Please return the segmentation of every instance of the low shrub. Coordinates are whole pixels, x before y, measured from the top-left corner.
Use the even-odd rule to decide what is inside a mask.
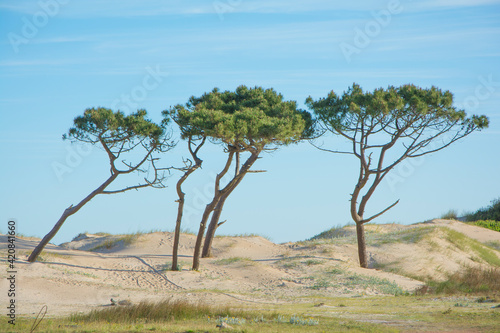
[[[490,220],[479,220],[481,221],[477,221],[470,223],[472,224],[481,227],[489,229],[500,232],[500,221]]]
[[[500,198],[499,198],[492,201],[490,206],[485,207],[480,209],[473,213],[466,214],[465,219],[466,217],[466,221],[470,222],[484,220],[489,220],[500,221]]]

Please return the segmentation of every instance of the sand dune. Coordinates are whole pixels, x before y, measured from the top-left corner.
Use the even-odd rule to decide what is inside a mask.
[[[470,245],[453,242],[450,238],[448,229],[464,234],[469,243],[471,239],[483,243],[500,244],[500,233],[455,221],[436,220],[411,226],[397,225],[366,225],[371,269],[360,269],[357,264],[357,250],[352,226],[344,228],[341,237],[294,243],[275,244],[261,237],[217,237],[214,242],[213,258],[202,259],[200,272],[190,271],[195,236],[186,234],[181,236],[180,261],[183,271],[175,272],[170,271],[173,234],[165,232],[128,236],[82,234],[73,241],[59,246],[49,245],[35,264],[25,261],[39,239],[17,239],[18,292],[16,299],[19,314],[34,314],[44,305],[48,305],[48,315],[54,316],[110,306],[110,299],[137,302],[144,300],[159,300],[169,297],[220,303],[259,303],[301,302],[302,297],[343,296],[369,295],[391,293],[396,287],[410,292],[423,285],[421,281],[403,276],[424,277],[442,279],[449,273],[462,269],[467,265],[489,266]],[[0,241],[2,254],[6,253],[6,237],[2,235]],[[7,290],[5,273],[1,272],[2,290]],[[500,258],[500,253],[492,248],[487,249]]]

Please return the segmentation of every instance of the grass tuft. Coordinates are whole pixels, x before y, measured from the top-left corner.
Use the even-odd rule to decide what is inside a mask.
[[[255,264],[250,258],[238,257],[231,257],[229,258],[221,259],[214,261],[214,264],[219,265],[229,265],[235,263],[243,263],[246,265],[251,265]]]
[[[449,211],[441,216],[441,219],[453,220],[457,220],[458,218],[458,214],[456,210],[449,210]]]
[[[91,251],[97,251],[105,249],[110,249],[116,246],[121,243],[125,246],[128,246],[134,243],[143,233],[141,232],[136,232],[138,233],[124,235],[119,237],[115,238],[106,239],[103,243],[88,250]]]
[[[233,310],[228,307],[222,308],[212,307],[206,304],[201,303],[195,304],[182,300],[165,300],[157,303],[147,302],[144,301],[134,305],[126,306],[111,306],[103,310],[93,310],[87,314],[75,314],[70,317],[73,322],[98,322],[121,323],[132,323],[144,321],[151,322],[167,322],[183,320],[200,319],[210,317],[245,317],[249,314],[241,310]]]
[[[355,235],[355,231],[347,229],[346,227],[351,226],[355,226],[353,225],[355,224],[351,223],[344,226],[337,226],[323,232],[310,238],[309,241],[327,239],[332,239],[343,238]]]
[[[442,293],[447,294],[474,293],[479,293],[500,292],[500,269],[497,268],[483,269],[479,267],[467,267],[465,270],[457,272],[449,276],[448,280],[441,282],[429,282],[427,283],[430,290],[438,294]]]

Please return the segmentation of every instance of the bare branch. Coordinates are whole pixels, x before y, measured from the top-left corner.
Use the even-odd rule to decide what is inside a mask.
[[[152,186],[149,182],[146,184],[142,184],[134,186],[131,186],[123,189],[112,191],[103,191],[102,194],[111,194],[122,193],[133,189],[138,190],[138,189]]]
[[[397,201],[379,213],[367,219],[364,219],[360,222],[363,224],[367,223],[374,219],[383,214],[392,208],[399,203],[399,198]]]
[[[354,153],[352,152],[337,151],[324,148],[321,147],[316,145],[311,141],[309,141],[310,144],[316,148],[322,151],[324,151],[332,153],[347,154],[354,155]]]

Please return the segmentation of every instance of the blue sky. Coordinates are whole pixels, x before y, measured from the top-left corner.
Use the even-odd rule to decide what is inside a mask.
[[[441,152],[402,165],[380,186],[368,207],[367,214],[376,213],[399,198],[401,203],[378,219],[377,223],[414,223],[437,217],[451,209],[461,212],[475,210],[500,197],[500,147],[500,0],[382,1],[265,1],[261,0],[179,1],[113,1],[42,0],[38,1],[0,1],[0,154],[1,158],[0,231],[5,232],[8,219],[16,218],[20,233],[42,237],[51,229],[66,207],[77,203],[109,176],[106,154],[97,148],[89,151],[60,139],[76,117],[89,107],[101,106],[131,111],[144,107],[154,121],[161,121],[161,111],[214,88],[234,90],[240,84],[273,88],[303,107],[307,96],[322,97],[332,90],[341,93],[356,81],[366,90],[409,83],[425,87],[436,86],[454,93],[456,105],[473,114],[485,114],[491,119],[490,129],[472,135]],[[350,222],[349,199],[356,181],[357,161],[353,156],[327,154],[304,142],[264,156],[254,166],[269,172],[248,175],[227,202],[222,218],[229,221],[218,230],[223,234],[256,233],[267,235],[276,242],[293,241],[308,238],[330,227]],[[164,190],[151,189],[110,196],[99,196],[69,219],[52,242],[61,243],[84,231],[115,233],[173,229],[176,211],[175,183],[179,175],[173,173]],[[197,230],[200,216],[210,194],[210,182],[225,160],[218,147],[213,146],[203,151],[204,167],[186,182],[187,208],[184,228]],[[178,165],[186,150],[182,141],[176,149],[162,157],[163,165]],[[345,144],[340,138],[324,137],[326,147],[339,147]],[[57,174],[56,165],[65,165],[71,172]],[[136,184],[138,178],[124,179],[120,184]]]

